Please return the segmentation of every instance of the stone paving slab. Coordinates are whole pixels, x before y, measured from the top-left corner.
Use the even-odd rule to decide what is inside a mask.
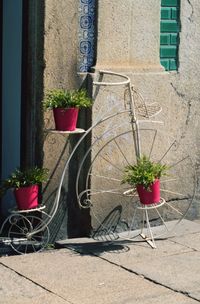
[[[177,225],[177,221],[172,221],[166,224],[171,231],[166,235],[161,236],[160,239],[170,239],[176,237],[183,236],[187,236],[188,234],[200,232],[200,221],[198,222],[194,222],[184,219],[178,224]],[[80,244],[78,245],[85,244],[94,243],[106,241],[112,241],[112,239],[106,236],[104,238],[103,233],[96,241],[92,238],[86,238],[66,239],[57,241],[56,244],[59,248],[60,247],[71,244]],[[159,226],[157,227],[152,228],[156,235],[160,235],[164,230],[162,227]],[[120,236],[124,238],[127,237],[128,233],[119,233],[119,237]],[[140,242],[142,241],[141,237],[138,237],[133,240],[135,242]],[[138,230],[138,235],[140,231],[141,230]]]
[[[173,238],[156,240],[157,249],[152,249],[147,243],[140,240],[133,242],[125,240],[118,240],[114,243],[106,242],[96,242],[91,239],[75,239],[62,241],[60,245],[68,248],[43,252],[43,253],[4,257],[0,257],[0,304],[52,303],[59,304],[135,304],[194,304],[200,302],[200,254],[198,242],[200,235],[200,225],[187,221],[182,221],[177,228],[177,235]]]
[[[186,219],[183,219],[181,222],[174,226],[174,221],[171,222],[173,229],[171,233],[169,233],[169,237],[171,235],[172,237],[177,236],[182,236],[193,233],[200,232],[200,223],[198,222],[191,221]]]
[[[189,235],[185,235],[180,237],[174,237],[172,240],[172,241],[189,248],[195,250],[200,251],[200,232],[198,233],[193,233]]]
[[[95,241],[91,242],[79,243],[75,242],[72,240],[69,242],[66,241],[62,246],[66,248],[72,249],[84,254],[94,254],[97,256],[104,256],[107,252],[111,256],[112,254],[114,259],[116,258],[122,261],[124,260],[124,254],[126,254],[126,258],[129,258],[137,262],[143,261],[145,259],[150,259],[162,256],[174,255],[176,254],[189,252],[193,249],[177,242],[173,242],[172,240],[156,240],[157,249],[152,249],[147,243],[143,241],[138,242],[123,240],[119,239],[114,242],[101,242]]]
[[[152,227],[153,234],[156,236],[161,236],[158,238],[163,239],[168,238],[172,238],[176,236],[181,236],[193,233],[200,232],[200,224],[197,222],[191,221],[184,219],[178,223],[179,222],[175,221],[166,222],[166,225],[169,230],[169,232],[163,227],[166,227],[162,225],[160,226]],[[123,235],[123,233],[120,234]]]
[[[66,240],[65,246],[72,248],[86,254],[92,253],[105,259],[108,261],[144,277],[171,289],[186,293],[198,300],[200,300],[200,251],[198,251],[200,248],[200,227],[199,223],[195,223],[184,219],[176,228],[174,236],[167,239],[156,240],[157,249],[153,249],[145,242],[137,239],[137,242],[128,241],[119,239],[113,243],[100,242],[96,244],[86,240],[82,243],[77,240],[73,244],[73,240]],[[158,227],[155,228],[158,232]]]
[[[107,252],[111,254],[116,253],[123,253],[128,252],[126,259],[130,254],[130,259],[134,259],[135,263],[137,261],[139,262],[145,259],[150,259],[163,256],[173,255],[181,253],[189,252],[193,250],[193,248],[198,248],[198,244],[195,243],[198,241],[198,233],[200,233],[200,225],[196,223],[187,220],[183,220],[176,228],[173,232],[173,237],[164,238],[164,237],[159,240],[156,240],[157,249],[152,249],[140,236],[135,239],[131,240],[127,240],[123,238],[120,238],[113,242],[106,242],[95,240],[91,238],[68,239],[59,241],[57,242],[57,246],[60,247],[71,248],[83,253],[93,253],[96,255],[101,255]],[[118,255],[118,259],[124,260],[124,255]],[[157,227],[152,229],[160,230]],[[123,232],[119,236],[124,236]],[[186,244],[186,240],[188,241],[188,245]],[[112,256],[116,258],[116,255]]]
[[[61,249],[43,253],[20,256],[5,257],[0,259],[1,265],[5,265],[19,273],[33,282],[37,283],[63,298],[67,301],[63,303],[80,304],[116,304],[131,304],[135,303],[142,304],[154,304],[158,303],[167,304],[193,304],[198,302],[184,295],[149,281],[142,277],[128,271],[101,258],[89,255],[81,255],[66,249]],[[51,303],[47,301],[43,303]]]
[[[52,304],[67,304],[67,302],[62,299],[58,296],[52,294],[46,290],[26,279],[22,276],[0,264],[0,304],[26,304],[30,303],[35,304],[41,304],[45,303]]]
[[[157,241],[157,249],[151,250],[153,249],[148,250],[147,247],[138,248],[138,244],[129,245],[130,249],[126,254],[126,258],[123,258],[122,255],[114,255],[108,252],[109,251],[103,253],[103,257],[109,261],[118,265],[120,265],[134,272],[144,276],[158,283],[168,287],[174,290],[177,290],[186,293],[200,301],[200,237],[200,233],[196,232],[195,224],[191,223],[191,230],[189,230],[189,225],[188,221],[185,221],[186,227],[184,227],[184,222],[179,232],[181,236],[175,237],[168,240]],[[186,234],[182,236],[181,229],[186,229]]]
[[[137,273],[158,283],[171,288],[171,289],[183,292],[188,294],[200,301],[200,252],[189,252],[176,255],[167,256],[149,260],[150,259],[145,259],[141,262],[133,263],[133,260],[128,258],[123,261],[123,267],[124,267]],[[107,260],[114,262],[113,257],[106,255]]]

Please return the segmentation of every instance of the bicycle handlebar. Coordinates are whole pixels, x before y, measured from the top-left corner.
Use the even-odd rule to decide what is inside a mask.
[[[127,76],[123,74],[113,72],[104,70],[100,70],[99,72],[100,74],[104,74],[118,76],[127,80],[119,82],[101,82],[95,81],[94,80],[93,85],[106,86],[111,86],[124,85],[130,83],[130,78]]]

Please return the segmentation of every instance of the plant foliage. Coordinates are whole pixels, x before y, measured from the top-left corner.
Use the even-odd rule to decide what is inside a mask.
[[[79,108],[86,107],[90,107],[92,104],[92,99],[88,97],[87,92],[85,89],[75,90],[69,91],[71,90],[59,89],[52,89],[46,93],[43,102],[44,109],[63,108],[68,108],[75,107]]]
[[[158,163],[153,162],[146,156],[144,155],[137,159],[137,163],[134,165],[129,165],[125,167],[123,176],[122,183],[127,183],[132,186],[136,187],[138,185],[143,185],[144,189],[149,189],[150,185],[153,184],[156,179],[160,179],[162,175],[163,176],[166,175],[166,171],[168,170],[168,167],[158,162]]]
[[[48,178],[48,169],[44,168],[41,168],[35,167],[33,168],[29,168],[24,170],[16,169],[8,178],[3,181],[1,186],[0,189],[0,193],[3,194],[10,188],[16,188],[25,187],[37,184],[41,184],[42,182],[46,182]]]

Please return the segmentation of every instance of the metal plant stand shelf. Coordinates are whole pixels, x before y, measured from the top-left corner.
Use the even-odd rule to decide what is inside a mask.
[[[137,210],[142,211],[142,220],[141,231],[137,234],[140,236],[153,248],[155,249],[156,247],[156,245],[153,232],[151,226],[149,219],[149,215],[148,212],[153,209],[157,212],[162,221],[165,226],[165,222],[161,215],[159,211],[159,208],[163,206],[166,202],[162,197],[159,202],[155,204],[143,205],[143,204],[139,202],[138,206],[136,206],[135,212],[133,217],[132,220],[133,223],[136,215]],[[129,231],[128,239],[130,240],[132,239],[131,237],[132,223]],[[148,234],[147,236],[146,232],[147,230]],[[135,236],[133,237],[134,239],[137,235]],[[167,225],[166,228],[168,231]],[[146,226],[145,228],[145,224],[146,222]]]
[[[81,134],[85,132],[85,130],[80,128],[77,128],[73,131],[61,131],[53,129],[45,129],[46,134],[47,133],[58,134],[64,135],[77,134]]]

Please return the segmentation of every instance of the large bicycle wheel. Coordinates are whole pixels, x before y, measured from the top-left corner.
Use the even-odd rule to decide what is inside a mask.
[[[123,133],[120,127],[112,128],[110,133],[106,132],[97,137],[84,156],[78,172],[76,187],[77,197],[81,206],[91,208],[93,233],[93,237],[100,239],[114,240],[120,236],[125,235],[131,238],[137,235],[141,229],[146,228],[147,221],[144,217],[146,210],[143,209],[135,190],[128,185],[121,182],[125,166],[136,163],[135,147],[135,133],[129,125]],[[161,180],[161,201],[159,205],[148,209],[148,219],[150,224],[153,229],[154,237],[167,236],[187,214],[194,198],[196,181],[195,171],[191,159],[188,155],[184,155],[181,148],[177,146],[176,142],[165,138],[154,129],[140,129],[140,143],[141,153],[148,156],[154,161],[160,161],[169,167],[169,172],[167,176]],[[88,166],[85,185],[85,189],[80,192],[79,181],[90,159],[90,166]]]
[[[12,215],[10,219],[10,227],[8,231],[8,236],[10,240],[10,245],[14,251],[20,254],[25,254],[29,252],[38,252],[42,250],[47,246],[49,239],[49,231],[48,227],[44,224],[42,219],[40,217],[28,214],[27,216],[21,215]],[[37,232],[42,226],[42,231]]]

